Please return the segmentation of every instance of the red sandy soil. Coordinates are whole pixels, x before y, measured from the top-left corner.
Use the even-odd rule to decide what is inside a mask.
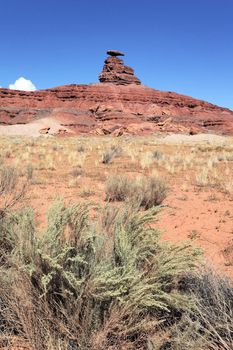
[[[159,222],[159,226],[164,233],[163,237],[167,240],[174,242],[181,242],[192,238],[194,245],[202,248],[205,255],[207,265],[213,268],[221,274],[225,274],[233,279],[233,209],[233,197],[214,190],[205,190],[197,188],[190,189],[187,193],[182,192],[178,186],[174,186],[171,193],[168,196],[165,202],[169,207],[162,212]]]

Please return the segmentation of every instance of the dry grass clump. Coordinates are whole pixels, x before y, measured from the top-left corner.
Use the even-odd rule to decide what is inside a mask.
[[[143,214],[128,208],[114,210],[114,215],[108,221],[107,216],[109,211],[105,211],[105,218],[102,226],[99,219],[98,224],[88,217],[88,207],[84,205],[73,205],[67,208],[60,200],[49,210],[47,229],[43,232],[37,232],[34,222],[34,212],[29,208],[13,213],[0,222],[0,250],[5,260],[0,262],[0,323],[1,338],[10,342],[12,335],[21,337],[34,350],[77,349],[95,349],[99,350],[114,349],[147,349],[149,338],[158,331],[160,326],[166,327],[175,322],[177,315],[189,309],[193,303],[192,298],[179,290],[179,282],[186,271],[195,269],[200,253],[188,244],[180,246],[162,242],[158,230],[150,227],[150,222],[158,210],[154,209]],[[107,235],[111,231],[111,242]],[[8,245],[4,244],[8,239]]]
[[[209,335],[209,340],[211,343],[213,348],[218,346],[224,349],[229,350],[233,348],[233,285],[231,281],[223,277],[218,276],[211,271],[207,271],[206,273],[195,279],[191,289],[197,300],[198,317],[202,326]]]
[[[161,204],[167,196],[168,188],[164,182],[164,181],[155,177],[151,176],[152,177],[142,177],[137,184],[135,189],[134,196],[138,202],[140,207],[147,209]]]
[[[233,240],[230,240],[225,248],[224,247],[223,254],[224,256],[226,261],[225,264],[227,266],[233,266]]]
[[[109,178],[106,184],[106,200],[111,202],[114,201],[124,201],[131,197],[133,189],[132,183],[133,183],[132,179],[124,175],[114,175]]]
[[[146,209],[148,209],[154,206],[160,205],[166,197],[168,189],[165,183],[161,180],[153,176],[148,177],[144,177],[138,178],[134,180],[126,176],[120,175],[115,175],[109,179],[106,185],[106,200],[111,201],[128,201]]]
[[[179,315],[174,323],[169,327],[164,330],[153,335],[150,340],[148,349],[153,350],[161,350],[165,349],[180,350],[184,350],[188,349],[195,350],[229,350],[233,348],[233,325],[232,321],[233,313],[233,285],[231,281],[223,277],[218,276],[211,269],[197,273],[187,273],[180,285],[182,291],[189,294],[194,302],[193,307]]]
[[[121,147],[113,145],[110,149],[106,150],[102,155],[102,162],[103,164],[107,164],[111,163],[114,157],[119,156],[122,152],[122,151]]]
[[[34,168],[32,164],[30,162],[28,165],[27,163],[26,171],[26,175],[27,177],[30,181],[33,180],[34,170]]]
[[[107,166],[104,170],[108,177],[112,170],[123,174],[126,171],[137,174],[144,173],[144,175],[156,171],[161,177],[166,176],[168,181],[173,181],[175,174],[176,178],[176,183],[183,181],[184,176],[187,176],[188,184],[191,185],[196,184],[202,187],[204,192],[209,187],[215,187],[217,190],[232,194],[232,185],[233,181],[231,169],[232,157],[232,139],[226,139],[226,144],[220,144],[196,143],[192,142],[183,144],[169,143],[165,140],[153,136],[150,137],[124,136],[119,139],[113,139],[112,136],[98,137],[89,137],[78,136],[56,140],[52,138],[45,138],[41,137],[35,140],[28,138],[14,138],[0,137],[0,157],[7,165],[16,166],[23,169],[29,164],[33,164],[35,179],[43,177],[47,184],[51,183],[51,179],[61,179],[64,175],[64,168],[69,173],[76,167],[81,167],[85,174],[91,173],[94,179],[94,173],[100,162],[106,165],[114,163],[114,166]],[[98,152],[99,157],[95,157]]]
[[[85,148],[82,144],[78,144],[77,147],[77,152],[81,153],[85,152]]]
[[[181,323],[176,325],[174,329],[173,339],[172,341],[175,346],[171,349],[183,349],[187,348],[196,349],[220,349],[229,350],[233,348],[233,325],[232,321],[233,317],[233,285],[231,281],[224,277],[218,276],[211,270],[207,270],[201,273],[188,275],[184,280],[182,286],[183,290],[185,290],[195,299],[195,307],[191,313],[184,313],[183,318]],[[196,346],[201,343],[200,347]]]
[[[152,156],[154,159],[159,160],[163,158],[163,153],[159,150],[155,150],[154,152],[153,150]]]
[[[16,205],[24,196],[30,180],[31,180],[32,172],[30,169],[27,170],[26,179],[21,179],[21,173],[17,168],[3,165],[0,169],[0,216],[4,215],[6,211]]]
[[[80,166],[76,166],[78,167],[75,167],[71,170],[70,175],[73,177],[78,177],[82,175],[83,173],[83,171],[81,167]]]

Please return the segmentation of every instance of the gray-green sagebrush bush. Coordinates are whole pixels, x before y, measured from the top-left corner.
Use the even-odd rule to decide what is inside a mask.
[[[232,281],[223,276],[219,276],[212,269],[207,269],[200,274],[191,274],[184,279],[184,288],[195,298],[195,313],[189,316],[189,322],[185,325],[189,324],[191,329],[195,323],[196,327],[196,330],[190,338],[197,339],[197,335],[200,334],[205,335],[206,345],[211,349],[221,349],[228,350],[233,349],[233,285]],[[186,320],[188,319],[186,315]]]
[[[165,329],[152,337],[149,342],[149,350],[159,350],[163,349],[182,350],[190,349],[191,350],[229,350],[233,349],[233,286],[232,281],[223,276],[219,276],[212,269],[205,269],[194,273],[186,274],[183,279],[180,285],[180,289],[192,298],[194,302],[194,307],[183,312],[180,317],[175,322]]]
[[[0,271],[0,303],[5,306],[0,309],[1,323],[0,328],[5,338],[10,339],[12,334],[21,336],[35,350],[46,349],[147,349],[150,336],[164,325],[174,322],[177,314],[193,308],[193,298],[179,290],[179,281],[183,274],[194,269],[197,264],[200,254],[199,250],[191,248],[190,244],[174,245],[161,241],[159,231],[150,224],[159,209],[155,208],[149,211],[140,213],[128,207],[112,210],[105,210],[105,217],[97,222],[89,218],[89,208],[82,204],[65,207],[62,201],[57,201],[48,212],[47,228],[42,232],[37,232],[34,221],[34,212],[30,209],[23,209],[13,213],[1,220],[0,241],[1,266]]]
[[[147,210],[153,207],[161,204],[166,197],[168,192],[168,189],[164,181],[154,176],[142,177],[134,179],[128,177],[124,175],[115,175],[110,177],[106,184],[106,200],[110,202],[117,201],[127,201],[139,207],[142,207]]]

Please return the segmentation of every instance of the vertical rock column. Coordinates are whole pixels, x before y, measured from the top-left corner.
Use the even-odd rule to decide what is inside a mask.
[[[99,81],[102,83],[112,83],[118,85],[126,85],[133,84],[140,85],[141,83],[139,79],[134,75],[134,71],[132,68],[125,65],[124,64],[123,60],[117,57],[118,56],[124,56],[124,54],[118,51],[111,50],[106,52],[111,57],[108,57],[105,61],[105,63],[102,71],[100,75],[99,76]]]

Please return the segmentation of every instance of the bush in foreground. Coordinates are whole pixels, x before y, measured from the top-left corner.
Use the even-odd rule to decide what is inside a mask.
[[[218,276],[211,270],[205,270],[193,273],[189,273],[185,275],[180,286],[181,290],[189,295],[194,301],[194,307],[182,313],[181,317],[172,325],[162,332],[160,332],[152,337],[149,348],[152,350],[170,349],[175,350],[228,350],[233,349],[233,325],[232,321],[233,313],[233,283],[225,277]]]
[[[37,232],[34,222],[34,212],[30,209],[24,209],[6,217],[1,221],[0,254],[5,258],[1,261],[0,274],[0,310],[2,339],[11,341],[13,335],[25,339],[32,349],[41,350],[70,349],[95,349],[99,350],[110,349],[148,349],[148,346],[154,346],[149,340],[161,328],[175,323],[182,313],[193,308],[193,298],[179,289],[179,282],[184,273],[195,269],[200,252],[185,244],[179,246],[160,241],[160,235],[157,229],[150,227],[150,223],[159,209],[153,209],[142,214],[127,207],[123,209],[105,210],[104,218],[95,223],[88,217],[88,208],[83,205],[74,205],[66,208],[59,200],[49,211],[47,228],[43,233]]]
[[[189,319],[199,325],[198,330],[198,334],[205,334],[207,347],[208,345],[210,349],[221,349],[228,350],[233,349],[233,285],[231,281],[225,277],[219,276],[211,270],[207,270],[199,274],[192,274],[184,279],[184,287],[195,299],[196,307],[194,316]],[[196,338],[197,336],[197,330],[196,332]]]

